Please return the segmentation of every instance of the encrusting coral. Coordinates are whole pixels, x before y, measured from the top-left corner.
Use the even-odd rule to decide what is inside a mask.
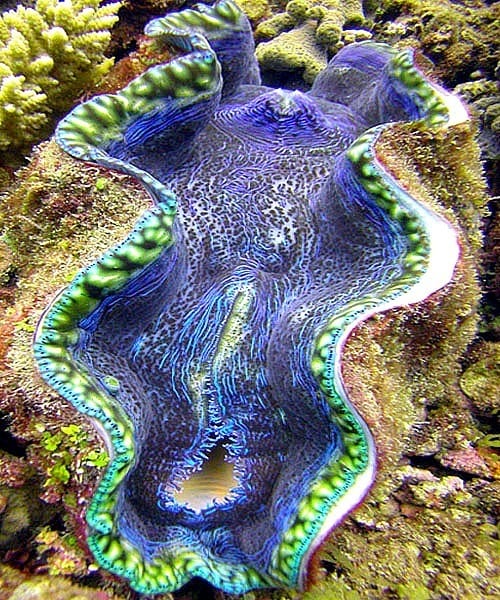
[[[38,0],[34,9],[21,6],[0,16],[0,152],[15,148],[22,149],[43,138],[51,121],[51,115],[63,112],[69,108],[73,99],[80,93],[96,82],[113,65],[113,60],[105,58],[104,53],[110,40],[110,29],[116,21],[120,2],[100,6],[100,0]]]
[[[450,87],[465,81],[475,72],[491,78],[500,58],[498,36],[499,3],[476,0],[461,2],[427,0],[423,2],[418,0],[383,0],[374,4],[374,31],[377,38],[403,46],[418,48],[435,63],[437,73]]]
[[[262,68],[266,70],[287,71],[296,69],[303,70],[303,79],[310,84],[319,72],[327,65],[327,50],[338,50],[347,43],[371,38],[370,32],[361,28],[365,23],[361,0],[292,0],[286,4],[286,11],[275,15],[259,24],[256,29],[256,39],[271,41],[263,41],[257,46],[256,55]],[[348,29],[352,25],[356,29]]]
[[[427,0],[423,2],[416,0],[383,0],[372,4],[373,30],[375,38],[400,47],[418,48],[434,63],[436,75],[449,87],[464,98],[472,109],[473,115],[480,120],[480,135],[479,142],[485,159],[492,162],[491,171],[496,170],[499,158],[500,108],[498,86],[498,71],[500,63],[500,46],[498,40],[498,24],[500,16],[500,3],[477,0],[451,2],[447,0],[439,1]]]
[[[298,70],[302,72],[303,79],[307,82],[312,82],[321,70],[327,66],[327,55],[325,51],[315,38],[315,25],[309,20],[289,31],[284,32],[270,42],[261,43],[257,48],[256,54],[261,65],[264,69],[274,71],[287,71]]]
[[[0,597],[12,600],[50,600],[54,599],[61,600],[113,600],[117,597],[109,592],[102,590],[97,590],[79,585],[61,577],[57,577],[45,575],[36,575],[34,576],[22,574],[9,567],[0,565],[0,584],[3,595]]]

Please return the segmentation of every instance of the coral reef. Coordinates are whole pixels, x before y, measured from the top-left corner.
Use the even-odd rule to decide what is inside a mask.
[[[350,38],[345,29],[348,25],[362,26],[365,22],[361,0],[349,0],[345,1],[331,0],[292,0],[286,4],[285,12],[279,13],[264,21],[257,27],[256,34],[257,38],[274,38],[283,32],[308,20],[315,21],[315,36],[320,44],[338,49],[342,48],[344,36],[347,36],[345,41],[356,41],[358,38]]]
[[[500,342],[482,340],[473,346],[467,357],[467,366],[459,380],[460,388],[472,403],[473,412],[476,416],[480,425],[481,434],[476,441],[475,446],[480,459],[484,460],[491,472],[496,478],[500,477],[500,436],[496,426],[500,412]]]
[[[326,56],[330,56],[347,43],[373,37],[379,41],[385,41],[398,47],[420,48],[436,65],[436,73],[451,87],[469,80],[472,75],[485,77],[494,82],[494,71],[500,59],[497,31],[499,12],[498,2],[487,3],[477,0],[470,2],[399,0],[385,0],[381,2],[306,0],[293,0],[287,3],[279,3],[285,9],[260,22],[256,29],[257,53],[263,69],[289,70],[300,67],[300,41],[309,46],[317,46]],[[284,33],[297,28],[303,30],[301,35],[283,37]],[[287,40],[287,50],[285,55],[280,50],[280,40]],[[287,67],[285,57],[293,53],[292,61]],[[310,22],[310,27],[302,28],[305,22]],[[291,39],[296,41],[292,52]]]
[[[37,576],[32,576],[22,575],[17,571],[11,568],[0,565],[0,579],[1,599],[12,600],[118,600],[114,594],[102,590],[98,590],[72,583],[68,580],[62,577],[46,576],[41,575]]]
[[[456,85],[454,91],[465,99],[473,115],[477,118],[480,128],[480,133],[479,142],[484,160],[497,167],[500,160],[500,92],[498,82],[483,78]]]
[[[499,104],[498,71],[500,60],[500,46],[498,34],[498,24],[500,17],[500,3],[477,0],[463,1],[452,1],[384,0],[373,4],[370,16],[373,21],[373,32],[375,39],[382,40],[400,47],[419,48],[434,64],[434,72],[448,86],[467,100],[473,114],[480,122],[480,145],[487,163],[487,172],[490,176],[491,185],[496,187],[492,194],[498,195],[498,180],[494,174],[498,170],[499,152]]]
[[[462,390],[472,401],[476,409],[480,414],[487,415],[492,414],[497,416],[500,412],[500,344],[492,342],[483,342],[479,347],[475,348],[470,358],[472,359],[471,363],[460,377],[460,386]]]
[[[281,12],[259,23],[256,29],[256,39],[260,41],[255,52],[262,70],[281,71],[301,70],[305,82],[311,83],[319,72],[326,66],[328,54],[338,50],[345,44],[370,38],[371,34],[367,30],[362,28],[365,22],[361,0],[350,0],[341,2],[337,0],[292,0],[286,4],[285,12]]]
[[[281,72],[297,70],[301,72],[304,80],[308,83],[312,83],[321,70],[327,66],[327,55],[326,51],[315,38],[315,25],[311,22],[305,22],[290,31],[282,33],[272,41],[258,44],[256,54],[262,69]]]
[[[252,26],[271,16],[271,10],[269,0],[235,0],[235,2],[246,15],[252,24]]]
[[[375,4],[374,15],[374,32],[377,38],[388,42],[421,49],[423,53],[431,59],[435,65],[436,72],[447,85],[451,87],[468,80],[472,74],[479,73],[491,80],[500,58],[500,49],[498,37],[498,22],[500,7],[498,2],[489,3],[477,0],[461,2],[427,0],[422,2],[417,0],[383,0]]]
[[[112,66],[113,60],[105,58],[104,53],[110,39],[110,29],[117,20],[118,2],[100,6],[100,0],[78,0],[59,2],[55,0],[37,0],[35,8],[19,6],[16,10],[4,12],[0,17],[0,152],[11,149],[26,150],[32,142],[39,141],[49,130],[51,119],[69,108],[74,98],[84,90],[89,88]]]
[[[473,130],[463,128],[438,138],[429,152],[422,157],[412,139],[422,133],[404,136],[408,147],[391,166],[411,180],[414,160],[418,160],[429,202],[461,229],[462,257],[454,282],[446,290],[418,306],[375,317],[360,327],[347,342],[344,377],[374,432],[381,451],[377,481],[366,503],[338,529],[317,556],[310,591],[300,595],[283,592],[246,593],[244,600],[322,600],[390,597],[403,600],[445,598],[453,599],[498,598],[495,514],[499,503],[498,436],[493,428],[496,414],[498,345],[492,341],[474,343],[478,321],[480,228],[486,201]],[[102,469],[86,462],[91,450],[90,461],[104,450],[91,428],[41,383],[30,357],[31,340],[37,319],[51,295],[71,280],[80,267],[125,236],[130,224],[149,204],[147,196],[127,177],[77,162],[63,154],[52,142],[38,146],[28,166],[16,174],[2,170],[0,176],[7,191],[2,198],[0,260],[0,414],[11,415],[7,431],[2,419],[0,468],[6,493],[0,497],[0,510],[5,509],[8,490],[26,486],[58,513],[56,521],[38,521],[28,542],[12,542],[9,550],[0,550],[0,560],[16,567],[0,566],[0,596],[22,598],[86,597],[92,600],[131,599],[129,590],[102,574],[80,544],[84,537],[83,507],[92,495]],[[471,94],[472,101],[484,101],[496,88],[491,76],[495,66],[494,54],[483,45],[491,19],[483,17],[466,39],[471,48],[482,53],[483,72],[476,80],[460,85],[478,87],[485,82],[485,92]],[[398,41],[404,30],[405,6],[417,11],[421,2],[386,2],[378,18],[384,25],[383,39]],[[74,426],[85,432],[81,460],[61,461],[67,470],[56,468],[63,480],[44,487],[60,458],[52,459],[51,442],[57,446],[54,452],[80,454],[69,439]],[[479,14],[490,14],[499,4],[470,1],[468,14],[464,2],[445,3],[450,9],[462,11],[470,24]],[[441,67],[439,54],[432,57],[447,81],[462,81],[461,64],[450,62],[449,70]],[[86,572],[86,584],[110,591],[82,588],[70,574],[69,563],[76,565],[76,578]],[[200,589],[188,589],[181,598],[200,598]],[[394,150],[386,139],[385,160],[394,159]],[[486,329],[488,341],[498,335],[498,325]],[[420,44],[416,18],[412,43]],[[375,7],[365,2],[365,14],[375,15]],[[133,58],[133,76],[141,68]],[[116,75],[116,81],[128,80],[130,75]],[[470,87],[459,91],[469,99]],[[429,18],[421,19],[421,29],[427,26]],[[468,69],[475,69],[474,61],[467,60]],[[217,600],[233,597],[219,593]],[[54,576],[59,568],[64,576]]]

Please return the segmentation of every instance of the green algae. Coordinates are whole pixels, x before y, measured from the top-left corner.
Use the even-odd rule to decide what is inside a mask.
[[[462,390],[473,402],[477,410],[484,414],[498,415],[500,411],[500,344],[493,342],[484,342],[479,348],[474,351],[475,359],[473,363],[469,365],[460,378],[460,386]]]
[[[72,476],[76,475],[84,467],[94,467],[103,468],[108,464],[109,458],[106,452],[97,450],[93,446],[95,441],[93,436],[88,436],[86,431],[78,424],[71,423],[62,426],[56,431],[45,430],[40,424],[37,428],[42,434],[39,441],[41,456],[47,463],[46,472],[48,476],[44,483],[44,487],[49,487],[53,490],[61,484],[66,485]]]

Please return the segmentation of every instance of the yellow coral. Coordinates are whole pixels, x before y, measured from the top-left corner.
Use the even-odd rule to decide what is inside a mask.
[[[264,69],[275,71],[292,71],[296,69],[302,71],[302,76],[307,83],[312,83],[319,72],[327,66],[326,53],[316,41],[314,35],[314,28],[311,22],[307,22],[292,30],[282,34],[277,38],[268,42],[264,42],[258,45],[255,53],[260,64]]]
[[[39,140],[50,123],[50,114],[66,111],[76,95],[91,85],[110,68],[112,61],[103,56],[110,39],[110,29],[116,21],[120,2],[100,6],[102,0],[38,0],[34,9],[21,6],[0,16],[0,150],[22,147]]]
[[[326,50],[333,52],[339,50],[344,44],[372,38],[371,32],[360,27],[367,25],[363,12],[363,4],[361,0],[292,0],[286,4],[285,11],[261,22],[256,29],[257,40],[271,40],[259,43],[255,53],[263,69],[274,70],[292,70],[299,69],[303,71],[303,79],[310,84],[319,71],[326,66]],[[345,29],[349,25],[353,25],[354,29]]]
[[[276,39],[261,43],[256,47],[256,56],[260,64],[265,70],[284,71],[301,70],[304,81],[311,84],[320,71],[326,67],[327,63],[326,51],[317,43],[314,33],[314,24],[307,20],[305,23],[288,32],[281,33]]]
[[[236,0],[236,4],[243,10],[251,22],[253,23],[262,19],[269,16],[270,10],[268,0]]]

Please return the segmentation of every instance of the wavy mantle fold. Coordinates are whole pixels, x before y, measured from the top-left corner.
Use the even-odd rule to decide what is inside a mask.
[[[145,33],[178,47],[184,54],[170,62],[154,66],[117,93],[98,96],[76,107],[58,126],[55,139],[71,156],[134,175],[148,191],[154,205],[135,225],[129,236],[80,273],[43,313],[33,349],[43,378],[78,410],[92,418],[108,443],[111,460],[88,508],[88,545],[102,567],[129,580],[132,587],[142,593],[172,592],[197,575],[228,592],[241,593],[256,587],[302,587],[311,555],[331,529],[362,501],[375,477],[375,449],[370,432],[345,392],[340,367],[344,341],[355,326],[376,312],[422,300],[450,281],[459,252],[453,228],[397,183],[377,157],[376,140],[393,121],[413,121],[432,133],[468,118],[459,101],[423,76],[410,53],[370,42],[345,47],[318,77],[309,94],[260,86],[249,23],[231,0],[221,0],[213,6],[167,15],[148,24]]]

